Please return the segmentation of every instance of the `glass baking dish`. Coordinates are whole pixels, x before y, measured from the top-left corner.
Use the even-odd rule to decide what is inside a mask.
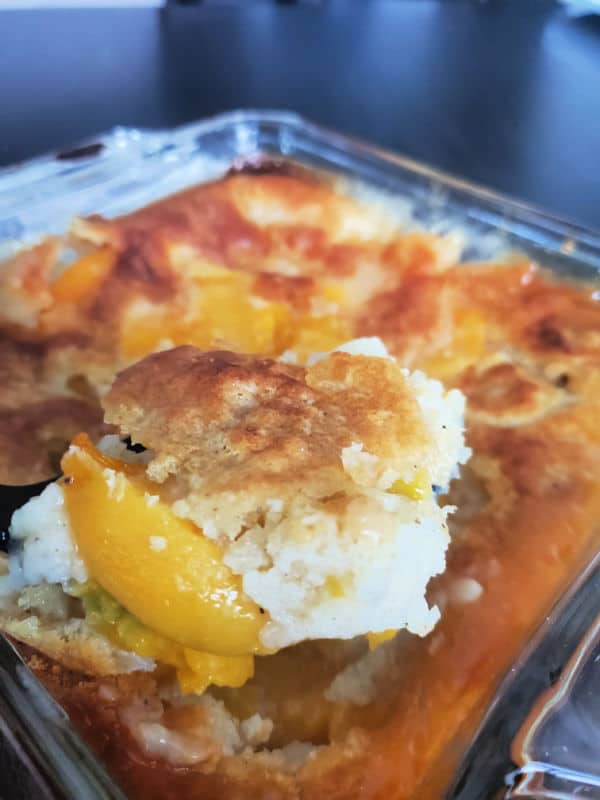
[[[427,229],[436,233],[459,232],[464,242],[462,261],[487,260],[518,251],[526,253],[561,275],[596,280],[600,269],[600,237],[592,232],[557,219],[541,211],[405,159],[333,133],[286,112],[233,112],[169,131],[144,131],[120,128],[71,150],[0,171],[0,259],[45,235],[65,231],[72,216],[98,213],[113,217],[191,185],[222,176],[233,167],[260,167],[266,162],[290,162],[332,177],[338,189],[390,209],[407,229]],[[600,798],[600,708],[587,703],[583,720],[581,694],[592,694],[598,672],[584,666],[598,660],[598,622],[600,587],[600,562],[598,557],[583,565],[581,575],[565,594],[513,666],[481,720],[446,795],[459,800],[494,797],[567,798],[578,796]],[[0,640],[0,726],[24,769],[34,775],[39,797],[114,798],[124,797],[69,725],[67,717],[28,670],[11,644]],[[557,709],[571,705],[572,713],[557,718]],[[579,725],[588,733],[577,738],[572,730]],[[554,747],[545,744],[551,726]]]

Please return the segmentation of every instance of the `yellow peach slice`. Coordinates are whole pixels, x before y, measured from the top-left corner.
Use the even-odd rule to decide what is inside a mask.
[[[240,579],[223,564],[219,548],[189,521],[176,517],[168,505],[158,498],[145,480],[143,466],[128,464],[105,456],[95,449],[86,435],[80,434],[62,459],[63,485],[66,508],[77,547],[90,575],[131,613],[151,629],[188,648],[225,656],[241,656],[265,651],[260,645],[259,633],[267,617],[256,604],[244,595]]]

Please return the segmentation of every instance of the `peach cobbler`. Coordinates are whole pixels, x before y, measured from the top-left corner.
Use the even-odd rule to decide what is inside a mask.
[[[593,287],[559,280],[541,266],[518,254],[499,263],[464,263],[459,236],[406,231],[383,205],[358,201],[323,178],[297,170],[231,174],[118,218],[75,218],[69,232],[17,253],[0,271],[0,478],[12,485],[54,480],[13,514],[0,589],[0,623],[131,798],[440,798],[501,677],[569,582],[598,546],[600,439],[600,305]]]

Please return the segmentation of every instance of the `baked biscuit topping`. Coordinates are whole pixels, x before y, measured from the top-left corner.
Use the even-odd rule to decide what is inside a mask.
[[[220,506],[219,495],[235,493],[235,509],[242,519],[246,509],[264,508],[266,500],[273,497],[285,500],[300,493],[315,499],[346,491],[352,479],[344,467],[344,450],[358,447],[375,462],[364,485],[387,490],[399,478],[410,484],[418,470],[427,469],[435,483],[446,486],[451,472],[438,469],[439,448],[434,423],[425,419],[409,378],[389,359],[336,352],[306,368],[227,352],[201,352],[189,346],[153,355],[120,374],[103,401],[107,421],[119,427],[121,433],[153,450],[147,473],[152,480],[163,482],[176,475],[165,491],[178,498],[200,493],[208,501]],[[236,538],[240,526],[224,531],[229,538]]]
[[[460,264],[460,237],[400,230],[397,215],[341,195],[333,186],[297,172],[277,175],[235,175],[179,194],[123,218],[77,220],[70,235],[22,254],[0,274],[0,372],[0,479],[25,483],[55,474],[56,459],[79,429],[97,442],[102,433],[101,397],[113,422],[151,448],[132,472],[115,433],[98,448],[80,439],[69,455],[74,476],[87,474],[99,513],[80,537],[97,541],[118,496],[132,537],[152,512],[203,532],[260,616],[258,627],[273,647],[300,640],[273,653],[227,663],[168,638],[157,615],[152,629],[89,575],[63,590],[60,583],[23,588],[3,627],[87,676],[78,676],[36,657],[32,662],[133,796],[176,798],[191,796],[355,797],[438,798],[445,792],[462,740],[466,744],[497,684],[582,563],[597,549],[600,365],[598,286],[569,284],[518,254],[501,263]],[[431,484],[445,485],[461,455],[439,408],[456,409],[448,391],[417,372],[399,374],[390,384],[415,432],[416,471],[398,437],[379,436],[383,425],[380,376],[388,380],[393,367],[336,357],[319,364],[308,360],[355,337],[380,337],[399,364],[443,381],[467,395],[467,440],[474,454],[443,502],[455,505],[445,571],[432,580],[424,600],[418,558],[407,558],[409,575],[398,578],[394,533],[413,523],[414,547],[424,553],[423,520],[438,534],[427,565],[430,573],[442,568],[444,511],[432,503]],[[420,616],[404,622],[423,633],[436,606],[442,617],[425,638],[367,626],[384,605],[379,584],[407,586],[418,582]],[[359,566],[348,561],[348,541],[368,546],[369,536],[356,536],[356,521],[377,518],[387,544],[360,550],[359,561],[386,563],[372,587],[356,584]],[[130,576],[145,557],[167,560],[168,538],[155,529],[128,549],[114,548]],[[65,488],[41,497],[38,510],[53,520],[54,542],[64,544]],[[294,410],[288,470],[277,456],[287,402]],[[191,357],[185,347],[165,356],[158,352],[182,345],[227,353],[211,373],[204,355]],[[60,582],[59,568],[74,555],[62,550],[65,561],[46,555],[47,579]],[[199,438],[186,437],[178,408],[197,416]],[[177,672],[184,696],[154,668],[158,661]],[[350,635],[358,625],[370,638],[304,640],[307,635]],[[218,436],[201,410],[203,397],[223,426]],[[116,374],[150,353],[159,354],[124,375],[107,395]],[[195,393],[186,369],[198,372],[206,392]],[[320,479],[343,488],[325,496],[317,491]],[[174,382],[149,379],[157,362]],[[366,417],[353,417],[349,383]],[[357,429],[350,437],[330,423],[331,417]],[[156,438],[140,414],[156,414]],[[274,430],[265,438],[259,406]],[[264,504],[256,520],[248,511],[254,501]],[[162,758],[180,766],[177,771],[157,766]],[[233,496],[227,496],[227,474],[236,482]],[[117,569],[113,576],[116,590],[124,586]],[[135,670],[133,676],[98,677]],[[320,435],[302,438],[309,427]]]
[[[0,346],[19,351],[19,365],[12,363],[0,396],[0,408],[6,407],[8,432],[21,414],[30,421],[34,438],[43,443],[44,435],[28,406],[39,401],[40,395],[82,401],[89,406],[89,420],[83,428],[96,437],[101,415],[98,402],[119,370],[154,351],[188,343],[203,349],[225,349],[274,357],[291,350],[302,364],[311,353],[330,350],[354,337],[361,314],[370,298],[394,289],[405,269],[430,267],[439,269],[456,249],[453,242],[424,234],[400,236],[390,216],[342,196],[312,177],[280,175],[234,175],[222,181],[195,188],[113,221],[95,217],[75,221],[70,234],[20,254],[2,268],[0,284]],[[14,435],[10,444],[11,458],[0,452],[0,480],[8,484],[52,477],[54,466]],[[56,440],[69,441],[73,432],[58,414]]]
[[[469,456],[462,435],[463,398],[457,390],[446,394],[438,383],[400,369],[379,341],[365,340],[317,357],[304,367],[228,352],[201,352],[189,346],[154,354],[121,373],[104,399],[108,422],[118,424],[122,434],[147,447],[141,463],[127,463],[97,451],[84,434],[76,438],[63,459],[62,493],[66,516],[62,520],[65,553],[56,568],[43,558],[45,537],[39,530],[41,497],[29,504],[37,519],[32,525],[26,507],[15,515],[11,533],[24,547],[12,551],[7,588],[42,580],[61,583],[72,593],[67,579],[92,579],[151,630],[199,655],[184,654],[188,665],[207,652],[222,659],[249,657],[313,638],[348,639],[361,634],[382,634],[373,645],[401,627],[424,636],[440,615],[423,598],[428,580],[443,569],[447,541],[446,510],[437,506],[431,484],[447,485],[454,469]],[[56,510],[55,485],[45,491]]]

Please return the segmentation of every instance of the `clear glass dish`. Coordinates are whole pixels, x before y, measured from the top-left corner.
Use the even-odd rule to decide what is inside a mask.
[[[0,258],[47,234],[64,231],[73,215],[99,213],[109,216],[123,213],[190,185],[222,176],[232,167],[271,161],[289,161],[334,177],[339,189],[391,208],[407,228],[425,228],[436,232],[459,231],[464,238],[463,260],[496,258],[515,250],[528,253],[560,274],[593,279],[600,272],[600,236],[487,190],[321,128],[289,113],[248,111],[231,113],[169,131],[115,130],[69,152],[49,156],[0,171]],[[457,800],[494,797],[600,798],[600,718],[598,678],[598,613],[600,609],[600,562],[596,558],[570,588],[526,648],[498,690],[447,794]],[[0,723],[24,769],[35,774],[41,797],[118,798],[124,797],[69,725],[68,719],[5,641],[0,643]]]

